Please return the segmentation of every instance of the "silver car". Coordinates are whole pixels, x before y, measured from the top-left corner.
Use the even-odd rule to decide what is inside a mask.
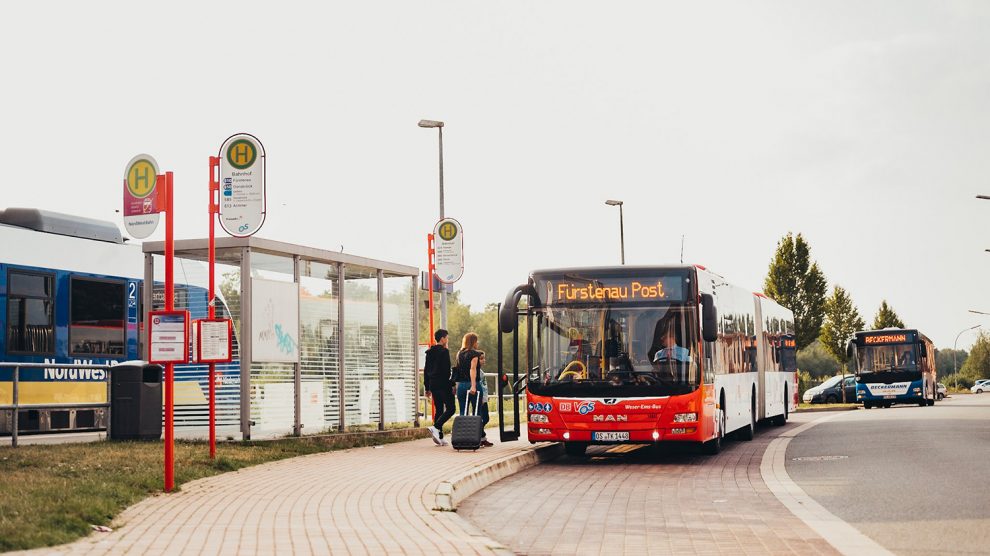
[[[942,383],[937,383],[937,388],[936,397],[938,401],[943,400],[947,395],[947,387]]]
[[[990,379],[981,379],[977,380],[973,387],[970,388],[973,393],[980,394],[986,391],[990,391]]]

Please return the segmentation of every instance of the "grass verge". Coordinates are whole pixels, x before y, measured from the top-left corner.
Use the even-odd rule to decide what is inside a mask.
[[[92,525],[108,525],[125,508],[151,495],[163,491],[163,442],[123,442],[115,441],[79,444],[21,446],[17,448],[0,447],[0,551],[20,550],[62,544],[89,535]],[[303,455],[355,447],[396,442],[420,436],[379,434],[370,435],[342,434],[250,442],[226,442],[218,445],[216,461],[209,459],[207,443],[201,442],[177,442],[175,448],[175,481],[178,489],[186,482],[258,464]]]

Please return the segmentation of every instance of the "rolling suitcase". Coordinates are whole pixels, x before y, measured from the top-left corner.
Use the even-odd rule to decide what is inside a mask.
[[[460,415],[454,418],[451,437],[451,445],[456,450],[475,450],[480,449],[483,432],[483,427],[482,418],[478,413],[480,410],[480,396],[481,392],[479,389],[476,397],[475,410],[475,414],[471,415]]]

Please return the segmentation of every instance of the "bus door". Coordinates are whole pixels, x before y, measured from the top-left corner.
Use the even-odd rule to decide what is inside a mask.
[[[504,335],[502,331],[502,326],[498,327],[497,356],[498,371],[497,388],[497,408],[499,420],[499,427],[500,441],[504,442],[517,440],[520,436],[520,394],[525,391],[525,383],[526,375],[520,376],[519,367],[519,329],[518,322],[520,317],[527,314],[516,311],[516,324],[511,331],[511,371],[507,369],[504,363]],[[507,425],[505,413],[507,399],[511,400],[513,417],[510,429]],[[501,315],[502,305],[500,303],[497,314]]]

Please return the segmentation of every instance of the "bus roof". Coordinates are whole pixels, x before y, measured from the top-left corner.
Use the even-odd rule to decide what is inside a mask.
[[[631,274],[640,273],[644,271],[693,271],[697,268],[693,265],[682,264],[684,265],[633,265],[611,266],[597,266],[552,268],[532,270],[531,275],[556,275],[574,273],[607,274]]]
[[[73,237],[122,244],[123,240],[122,235],[118,227],[110,222],[32,208],[20,208],[12,207],[0,212],[0,224],[42,232]]]

